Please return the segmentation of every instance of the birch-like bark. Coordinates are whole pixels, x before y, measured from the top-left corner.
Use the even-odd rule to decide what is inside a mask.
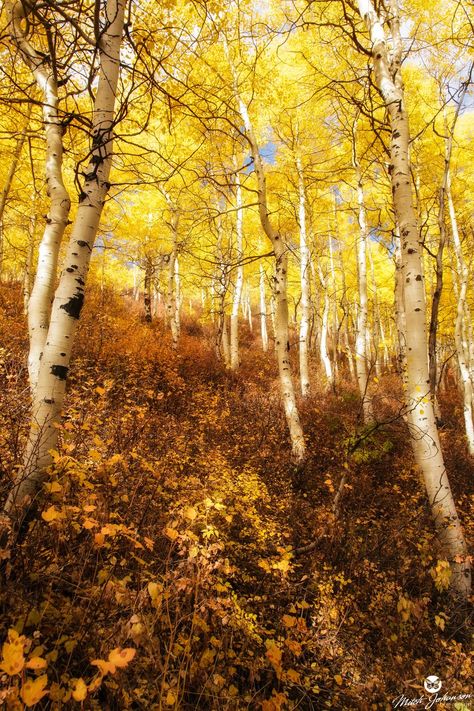
[[[372,44],[372,55],[376,85],[382,95],[389,119],[391,131],[390,153],[393,202],[396,220],[399,225],[402,251],[402,267],[406,316],[407,374],[406,408],[410,413],[413,451],[418,465],[422,471],[435,526],[445,555],[449,561],[452,575],[451,582],[452,590],[464,598],[469,596],[471,588],[471,576],[470,563],[463,532],[457,513],[441,451],[430,388],[426,334],[426,303],[421,261],[422,247],[413,201],[409,153],[410,135],[401,75],[401,46],[397,2],[390,2],[390,26],[392,37],[392,49],[387,44],[383,22],[377,14],[371,0],[358,0],[359,11],[368,28]]]
[[[175,350],[178,346],[180,331],[180,285],[178,255],[179,225],[180,214],[178,205],[164,187],[160,187],[160,191],[166,200],[170,214],[169,226],[172,234],[172,250],[168,257],[168,271],[165,319],[170,328],[172,337],[172,345]]]
[[[319,276],[324,295],[324,304],[321,327],[320,340],[320,356],[325,372],[327,383],[330,388],[334,390],[334,377],[332,365],[327,346],[329,325],[330,300],[328,290],[327,277],[324,277],[322,270],[319,266]]]
[[[237,263],[236,276],[232,302],[232,307],[230,323],[230,366],[231,370],[237,370],[240,364],[239,355],[239,311],[241,302],[244,276],[244,272],[242,263],[243,253],[243,214],[242,191],[239,172],[236,160],[234,156],[236,200],[236,233],[235,256]],[[250,317],[250,327],[251,325],[251,315]]]
[[[455,344],[463,398],[463,412],[468,450],[470,455],[474,457],[474,421],[473,417],[474,395],[474,339],[472,335],[472,321],[467,296],[469,280],[469,268],[464,257],[459,232],[456,213],[452,195],[450,167],[454,129],[466,91],[460,97],[453,124],[449,131],[445,114],[445,122],[446,140],[445,147],[445,168],[440,195],[440,202],[439,223],[444,227],[444,216],[445,204],[447,199],[456,265],[456,269],[459,280],[455,328]]]
[[[145,261],[144,288],[144,310],[145,320],[148,324],[152,322],[152,293],[153,271],[153,266],[151,258],[147,257]]]
[[[32,282],[33,262],[35,246],[35,236],[37,220],[36,201],[36,194],[34,193],[32,197],[32,212],[29,220],[28,231],[28,240],[23,280],[23,294],[24,314],[28,315],[29,303],[31,295]]]
[[[182,304],[181,289],[181,282],[179,260],[178,254],[177,253],[175,258],[174,279],[174,292],[175,296],[174,311],[174,328],[176,348],[181,334],[181,308]],[[190,300],[190,311],[192,311],[192,305]]]
[[[65,394],[66,382],[74,339],[84,299],[84,295],[90,260],[104,203],[109,187],[109,177],[112,159],[115,100],[119,75],[119,63],[121,39],[123,33],[125,0],[107,0],[104,10],[103,30],[98,47],[100,66],[92,120],[92,145],[76,216],[68,246],[63,269],[54,298],[49,327],[42,354],[37,383],[33,393],[33,403],[31,427],[27,444],[23,470],[18,473],[5,505],[5,511],[19,522],[23,519],[26,509],[38,494],[47,468],[52,463],[51,450],[57,450],[58,430]]]
[[[215,349],[216,355],[219,360],[223,359],[226,366],[229,367],[230,348],[228,340],[228,333],[226,321],[226,300],[228,285],[228,279],[227,266],[224,259],[223,230],[221,214],[219,211],[217,219],[217,243],[216,247],[217,265],[217,273],[215,279],[214,293],[216,304],[215,311],[216,315],[215,324]],[[216,208],[219,210],[219,203]]]
[[[298,195],[299,203],[298,216],[300,245],[300,258],[301,312],[299,332],[299,357],[300,385],[302,396],[307,397],[310,392],[309,363],[309,334],[311,313],[310,290],[310,275],[309,252],[307,241],[306,210],[306,197],[303,168],[300,155],[295,155],[295,161],[298,178]]]
[[[172,345],[175,350],[178,346],[179,334],[179,328],[177,316],[178,308],[178,302],[176,290],[176,269],[177,257],[175,249],[174,247],[168,258],[168,275],[167,298],[166,305],[167,315],[172,337]]]
[[[371,400],[368,394],[369,379],[367,329],[368,306],[367,289],[367,244],[368,232],[361,171],[357,153],[356,134],[357,120],[352,127],[352,161],[356,176],[357,186],[358,219],[359,231],[357,242],[357,260],[358,296],[357,329],[355,349],[356,355],[356,366],[357,378],[362,405],[363,420],[366,424],[373,420],[373,413]]]
[[[260,328],[262,348],[265,353],[268,351],[268,347],[267,314],[265,290],[265,272],[262,264],[260,264],[259,285],[260,307]]]
[[[41,359],[50,321],[52,298],[55,284],[60,245],[67,225],[70,207],[70,198],[64,183],[62,172],[63,156],[63,129],[58,110],[59,97],[55,69],[43,53],[37,52],[27,38],[27,16],[32,7],[22,2],[7,3],[12,40],[19,50],[22,58],[31,71],[42,94],[44,127],[46,139],[46,158],[45,169],[48,195],[50,199],[50,208],[46,220],[46,224],[39,248],[36,273],[28,310],[29,347],[28,366],[30,387],[33,394],[37,384]]]
[[[334,257],[334,243],[333,238],[330,233],[328,240],[330,261],[331,287],[331,292],[329,295],[332,314],[331,324],[332,336],[332,359],[333,379],[332,386],[334,390],[339,377],[339,325],[338,302],[337,293],[338,291]]]
[[[29,126],[32,110],[32,104],[30,103],[27,110],[25,124],[17,140],[5,181],[4,185],[0,194],[0,280],[2,275],[4,248],[4,241],[3,237],[4,229],[4,222],[3,218],[8,198],[23,148],[26,138]]]
[[[276,347],[281,395],[291,442],[293,459],[298,465],[303,463],[306,456],[306,448],[296,400],[291,368],[288,319],[287,282],[288,256],[288,250],[280,234],[276,231],[271,223],[268,206],[265,171],[258,144],[246,105],[239,93],[237,78],[234,66],[229,56],[229,63],[233,76],[235,97],[237,101],[253,160],[253,165],[257,182],[257,198],[259,215],[262,228],[272,245],[275,259],[275,272],[273,280],[273,291],[275,299],[275,327]]]

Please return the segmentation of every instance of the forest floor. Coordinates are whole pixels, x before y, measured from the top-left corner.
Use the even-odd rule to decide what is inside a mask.
[[[347,379],[331,394],[315,382],[312,396],[300,407],[310,456],[301,472],[292,467],[273,354],[263,354],[248,329],[242,332],[242,366],[237,374],[229,374],[213,355],[210,336],[200,324],[185,322],[179,351],[174,353],[161,322],[144,324],[136,305],[110,293],[93,292],[87,300],[77,339],[58,451],[48,477],[41,513],[14,549],[1,551],[2,573],[0,639],[19,632],[24,655],[46,660],[16,674],[3,674],[0,697],[6,708],[20,709],[19,686],[41,674],[44,694],[37,709],[264,709],[391,709],[402,694],[411,700],[426,695],[422,681],[430,674],[441,678],[444,692],[453,695],[473,693],[470,640],[465,614],[447,596],[447,569],[438,551],[422,485],[412,457],[407,429],[400,417],[400,382],[393,372],[373,381],[375,412],[380,425],[374,432],[362,431],[357,390]],[[20,463],[28,420],[27,339],[19,292],[11,287],[0,292],[0,447],[3,494]],[[441,436],[452,486],[468,538],[473,542],[474,466],[464,452],[461,404],[455,387],[440,400],[444,418]],[[457,705],[438,703],[435,708],[474,709],[473,698]]]

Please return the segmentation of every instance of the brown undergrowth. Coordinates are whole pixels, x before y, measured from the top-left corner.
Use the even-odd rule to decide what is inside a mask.
[[[12,550],[3,551],[0,634],[4,643],[0,697],[5,708],[164,709],[388,709],[400,693],[412,698],[422,696],[424,676],[437,674],[450,694],[466,693],[471,672],[467,624],[446,596],[447,570],[436,543],[403,421],[398,417],[400,385],[391,373],[372,383],[380,426],[372,433],[360,428],[357,390],[348,382],[329,395],[316,380],[312,397],[301,406],[310,457],[302,470],[296,471],[290,461],[273,355],[261,353],[251,333],[245,331],[242,367],[237,375],[229,375],[204,343],[206,328],[186,322],[179,351],[174,353],[161,323],[143,324],[138,308],[114,294],[91,293],[81,322],[58,449],[45,486],[41,517],[30,523],[26,538]],[[28,411],[25,324],[13,289],[2,289],[0,446],[3,495],[21,461]],[[458,394],[453,389],[442,401],[445,417],[441,435],[455,496],[472,542],[472,464],[465,455]],[[294,552],[316,540],[313,551]]]

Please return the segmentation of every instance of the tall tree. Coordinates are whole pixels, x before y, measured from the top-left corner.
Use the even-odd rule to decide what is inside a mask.
[[[409,417],[414,455],[423,475],[435,525],[452,571],[452,590],[467,599],[471,589],[471,569],[463,532],[456,509],[443,457],[437,429],[429,376],[426,330],[426,303],[421,259],[422,251],[417,218],[413,204],[409,149],[410,136],[401,71],[402,47],[398,2],[392,0],[387,6],[387,12],[377,11],[370,0],[358,0],[358,10],[369,31],[375,82],[384,102],[390,124],[391,136],[390,140],[391,176],[394,212],[401,238],[401,267],[406,319],[406,407]]]

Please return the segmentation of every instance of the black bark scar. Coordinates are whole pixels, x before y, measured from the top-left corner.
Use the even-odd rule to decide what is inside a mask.
[[[84,300],[84,294],[78,290],[75,295],[69,299],[69,301],[59,307],[65,310],[70,317],[75,319],[79,319]]]
[[[66,380],[67,375],[68,371],[69,368],[67,366],[59,365],[55,365],[51,366],[51,373],[60,380]]]

